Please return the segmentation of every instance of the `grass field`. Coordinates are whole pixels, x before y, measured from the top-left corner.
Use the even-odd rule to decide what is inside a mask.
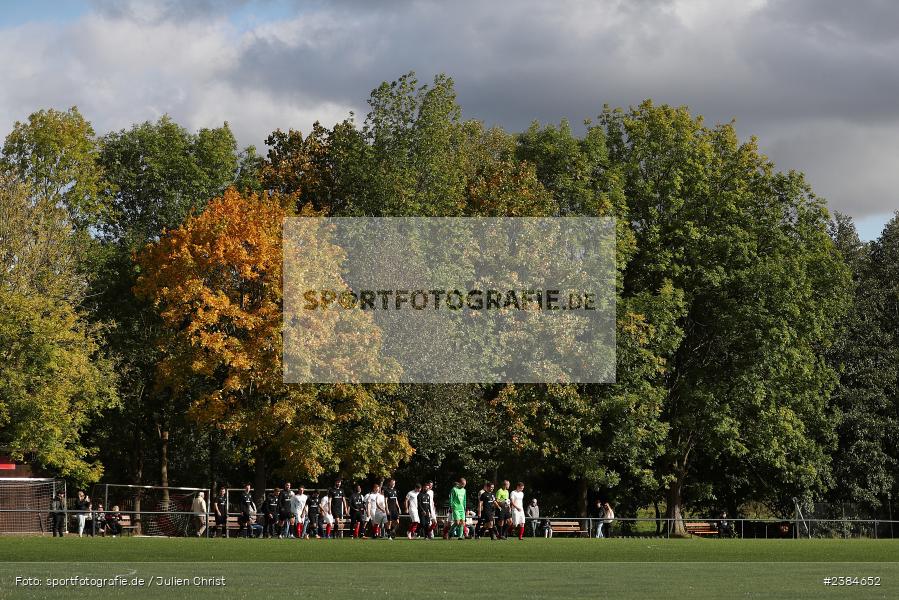
[[[68,598],[256,598],[271,594],[331,598],[355,597],[482,598],[677,598],[899,598],[899,540],[758,540],[536,539],[499,541],[317,540],[226,540],[139,538],[102,539],[0,537],[0,598],[44,598],[62,593]],[[112,578],[119,575],[130,585],[99,588],[91,582],[66,583],[63,589],[51,590],[48,578]],[[860,578],[855,585],[823,585],[826,577]],[[35,577],[40,585],[25,585],[15,577]],[[879,585],[862,585],[867,577],[879,578]]]

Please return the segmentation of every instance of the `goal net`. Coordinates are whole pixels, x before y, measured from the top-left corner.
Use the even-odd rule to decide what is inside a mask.
[[[135,527],[135,534],[150,536],[184,536],[193,533],[194,525],[191,520],[192,504],[199,492],[203,492],[208,506],[209,502],[210,490],[201,488],[146,486],[140,486],[121,484],[99,484],[94,486],[92,499],[95,509],[98,502],[102,502],[106,511],[111,511],[117,506],[119,512],[130,516],[131,522]]]
[[[0,478],[0,533],[44,533],[49,531],[49,511],[51,501],[58,491],[65,491],[65,481],[48,478]]]

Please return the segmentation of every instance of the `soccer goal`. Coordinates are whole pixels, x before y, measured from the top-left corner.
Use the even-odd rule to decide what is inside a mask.
[[[208,506],[211,490],[203,488],[144,486],[111,483],[95,485],[92,490],[92,500],[95,511],[98,502],[102,502],[105,511],[110,511],[117,506],[118,511],[128,516],[135,534],[149,536],[184,536],[192,533],[191,509],[193,501],[199,492],[203,492]]]
[[[51,478],[0,478],[0,533],[30,533],[41,534],[49,531],[49,511],[51,501],[59,491],[65,492],[65,481]]]

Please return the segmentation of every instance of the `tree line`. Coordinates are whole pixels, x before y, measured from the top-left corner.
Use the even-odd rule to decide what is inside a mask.
[[[99,480],[166,485],[291,478],[311,481],[396,474],[399,480],[425,477],[448,483],[458,474],[528,480],[549,509],[585,512],[590,496],[612,499],[622,516],[651,505],[676,518],[683,512],[723,508],[735,515],[750,502],[784,515],[796,497],[880,506],[897,491],[899,347],[899,218],[892,218],[877,241],[862,243],[849,217],[830,213],[799,172],[779,172],[752,138],[741,142],[732,123],[709,125],[686,108],[646,103],[624,110],[607,106],[578,133],[565,121],[512,133],[463,118],[450,77],[421,86],[412,73],[373,89],[365,118],[269,134],[264,156],[251,146],[240,150],[228,125],[191,132],[167,117],[99,136],[78,110],[40,110],[11,129],[0,157],[0,450],[82,485]],[[603,385],[288,385],[281,380],[281,219],[291,215],[372,216],[611,216],[617,219],[617,382]],[[330,327],[309,338],[333,350],[369,342],[366,327]],[[314,353],[324,348],[309,344],[291,351]],[[315,261],[335,261],[324,247]]]

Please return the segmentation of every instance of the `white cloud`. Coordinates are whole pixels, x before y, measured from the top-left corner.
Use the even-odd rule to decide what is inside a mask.
[[[259,39],[260,31],[238,32],[225,18],[181,23],[169,20],[150,21],[123,19],[90,14],[66,25],[27,25],[6,30],[0,40],[0,55],[17,57],[0,63],[0,129],[5,130],[38,108],[78,106],[99,132],[123,128],[144,120],[154,120],[166,112],[191,130],[230,122],[240,142],[259,144],[272,129],[292,127],[307,130],[317,118],[328,124],[346,117],[353,105],[320,99],[312,102],[300,92],[291,98],[231,77],[248,45]]]

